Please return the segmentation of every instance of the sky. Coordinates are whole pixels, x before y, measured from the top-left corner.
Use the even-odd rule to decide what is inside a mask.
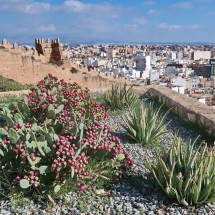
[[[215,42],[215,0],[157,0],[119,0],[117,1],[111,0],[20,0],[0,0],[0,40],[5,38],[11,43],[16,42],[19,44],[29,44],[34,43],[34,38],[45,38],[49,37],[52,39],[59,37],[62,43],[95,43],[99,42],[114,43],[133,43],[156,42]]]

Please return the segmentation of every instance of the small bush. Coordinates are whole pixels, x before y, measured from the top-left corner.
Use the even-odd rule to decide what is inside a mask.
[[[104,94],[104,100],[105,104],[109,109],[113,110],[122,109],[131,106],[136,102],[137,98],[133,91],[132,87],[126,87],[126,85],[112,85],[112,89],[108,91],[108,92]]]
[[[161,107],[157,109],[155,109],[151,103],[147,105],[146,105],[142,102],[140,102],[138,106],[134,108],[134,107],[129,108],[129,114],[124,116],[123,120],[124,120],[125,124],[124,128],[129,136],[136,141],[142,144],[146,145],[150,144],[154,144],[158,139],[160,137],[165,133],[165,129],[168,124],[169,123],[165,123],[165,118],[168,113],[167,111],[163,116],[160,111]]]
[[[128,168],[131,166],[132,162],[126,151],[121,149],[119,140],[116,136],[111,136],[109,126],[100,124],[98,120],[106,118],[107,114],[103,106],[98,103],[91,100],[88,89],[83,89],[76,83],[70,84],[49,75],[44,80],[40,81],[36,87],[32,89],[30,94],[21,101],[9,108],[5,107],[0,113],[3,123],[0,129],[0,167],[1,175],[15,186],[28,191],[40,190],[42,192],[51,190],[57,193],[65,185],[71,185],[71,189],[75,186],[77,190],[83,191],[87,188],[87,184],[96,178],[110,179],[118,177]],[[5,181],[0,176],[0,182]]]
[[[6,103],[11,103],[16,102],[20,100],[20,98],[23,98],[24,96],[24,95],[20,97],[18,97],[14,95],[9,95],[7,96],[1,97],[0,100],[0,104],[2,104],[2,105]]]
[[[76,68],[72,67],[70,71],[73,75],[74,74],[78,72],[78,70]]]
[[[205,203],[211,203],[215,202],[215,146],[210,150],[208,149],[206,143],[205,145],[201,145],[196,149],[194,149],[195,142],[187,141],[183,142],[181,138],[175,138],[174,143],[168,153],[163,155],[162,157],[158,155],[156,164],[149,163],[147,160],[148,167],[153,174],[158,184],[166,194],[170,198],[178,203],[186,206],[191,205],[197,205]]]

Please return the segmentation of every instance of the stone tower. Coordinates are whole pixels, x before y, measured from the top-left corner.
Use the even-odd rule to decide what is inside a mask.
[[[53,39],[51,43],[50,40],[50,38],[47,38],[46,42],[43,38],[39,39],[37,38],[35,41],[35,46],[38,53],[38,55],[43,55],[45,58],[45,62],[50,62],[52,60],[58,61],[62,60],[62,47],[61,47],[59,38],[54,40]]]
[[[52,51],[51,58],[55,60],[55,61],[59,61],[62,60],[62,48],[60,44],[60,39],[58,38],[53,40],[52,41],[51,45]]]

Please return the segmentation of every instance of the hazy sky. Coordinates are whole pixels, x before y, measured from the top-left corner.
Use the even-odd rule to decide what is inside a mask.
[[[61,0],[0,0],[0,39],[7,38],[10,42],[27,43],[33,43],[36,37],[50,37],[51,39],[59,36],[62,42],[89,42],[94,41],[103,42],[199,42],[215,42],[215,0],[190,0],[186,1],[172,0],[121,0],[117,1],[111,0]]]

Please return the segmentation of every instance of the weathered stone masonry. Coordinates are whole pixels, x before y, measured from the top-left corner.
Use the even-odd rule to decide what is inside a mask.
[[[199,126],[205,128],[208,132],[210,134],[214,136],[215,136],[215,110],[201,103],[196,100],[185,95],[180,94],[168,88],[159,86],[150,86],[148,92],[150,95],[158,98],[159,102],[163,103],[174,110],[183,120],[188,121],[195,123]]]

